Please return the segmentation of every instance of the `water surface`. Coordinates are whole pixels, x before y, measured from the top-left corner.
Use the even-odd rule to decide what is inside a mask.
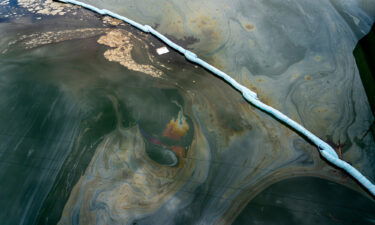
[[[253,224],[263,220],[259,204],[274,205],[281,199],[268,197],[269,190],[292,199],[306,197],[300,203],[303,211],[323,213],[323,209],[333,210],[333,217],[341,218],[347,212],[357,212],[360,204],[372,211],[374,202],[348,175],[326,164],[319,156],[315,148],[287,127],[248,104],[240,95],[224,82],[206,71],[186,61],[183,56],[173,52],[160,56],[156,54],[156,48],[164,46],[161,42],[128,26],[80,8],[44,1],[17,1],[0,6],[0,179],[0,203],[7,206],[0,214],[1,224],[219,224],[243,223]],[[151,24],[159,23],[158,30],[167,34],[183,45],[193,49],[249,87],[259,92],[262,100],[280,109],[330,143],[341,155],[371,179],[374,175],[373,162],[374,139],[367,130],[373,119],[350,51],[361,31],[366,30],[369,17],[364,10],[358,26],[345,26],[340,31],[343,38],[338,40],[325,36],[334,31],[334,27],[347,22],[334,13],[341,8],[331,6],[325,15],[331,22],[327,24],[300,14],[305,7],[280,3],[273,5],[254,4],[253,8],[241,2],[230,3],[221,1],[228,14],[218,13],[216,19],[209,20],[212,5],[208,1],[204,7],[192,1],[186,11],[178,10],[183,6],[168,3],[163,9],[186,17],[178,26],[180,30],[165,22],[172,14],[143,17]],[[301,213],[290,212],[290,201],[275,209],[264,208],[266,217],[279,218],[283,221],[301,223]],[[308,30],[287,26],[290,32],[285,31],[282,24],[274,22],[280,15],[292,24],[293,18],[305,18]],[[308,204],[306,195],[323,200],[326,196],[348,211],[338,210],[334,207]],[[263,21],[247,23],[245,15],[258,7],[266,11],[256,11],[268,18]],[[312,37],[303,32],[313,32],[317,22],[322,29],[329,25],[328,32]],[[358,214],[364,224],[374,219],[365,211]],[[329,182],[310,178],[287,178],[313,176],[335,182],[332,188],[326,188]],[[194,10],[198,5],[207,18],[195,18]],[[152,13],[160,13],[159,5],[148,5]],[[222,28],[232,32],[220,32],[219,25],[228,20],[232,21]],[[337,224],[335,219],[319,220],[327,224]],[[312,190],[302,185],[311,183],[316,189]],[[292,220],[284,215],[291,214],[298,219]],[[293,31],[297,37],[284,36]],[[261,39],[265,44],[252,45]],[[271,11],[281,7],[280,14]],[[190,27],[188,20],[199,28]],[[265,48],[271,41],[275,46]],[[243,29],[237,28],[244,20]],[[310,15],[318,16],[313,10]],[[269,37],[279,38],[276,42]],[[139,9],[143,3],[137,2]]]

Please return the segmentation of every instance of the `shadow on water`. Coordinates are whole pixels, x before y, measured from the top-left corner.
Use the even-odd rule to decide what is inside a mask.
[[[374,224],[375,218],[375,202],[356,192],[343,186],[323,179],[312,177],[302,177],[298,178],[293,178],[282,181],[271,186],[256,196],[242,211],[232,225],[262,224],[275,225],[299,225],[322,224],[320,225],[341,224],[345,225],[354,224],[358,224],[367,225]]]
[[[375,66],[374,62],[375,56],[375,25],[373,25],[371,31],[364,37],[359,41],[356,47],[353,52],[361,77],[363,86],[364,86],[373,114],[375,114]]]

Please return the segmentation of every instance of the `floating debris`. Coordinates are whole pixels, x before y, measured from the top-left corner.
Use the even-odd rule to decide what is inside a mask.
[[[164,46],[165,47],[163,47],[156,49],[156,52],[160,55],[165,54],[169,52],[168,48]]]

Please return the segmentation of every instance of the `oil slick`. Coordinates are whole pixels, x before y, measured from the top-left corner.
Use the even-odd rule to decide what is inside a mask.
[[[190,153],[190,157],[198,157],[205,161],[199,162],[184,160],[183,166],[175,167],[162,166],[149,159],[145,151],[145,147],[139,127],[135,126],[127,129],[121,128],[108,135],[98,147],[92,160],[85,173],[73,188],[58,225],[99,224],[129,224],[142,218],[146,215],[152,215],[165,206],[169,209],[153,222],[160,224],[173,214],[177,213],[183,205],[181,201],[191,202],[195,188],[205,181],[208,170],[208,155],[203,136],[197,134]],[[171,205],[177,199],[180,203]]]
[[[185,117],[184,116],[182,111],[179,111],[179,112],[176,119],[174,118],[172,118],[166,126],[166,127],[163,133],[163,136],[170,138],[174,140],[179,140],[186,135],[186,134],[189,130],[189,125],[187,122]]]
[[[64,15],[69,12],[74,11],[72,10],[76,9],[80,7],[65,4],[57,2],[55,2],[52,0],[18,0],[17,3],[22,7],[26,9],[30,12],[39,14],[44,15],[60,15],[60,16]]]
[[[36,224],[161,224],[165,225],[186,224],[230,224],[247,204],[268,186],[290,177],[307,176],[320,177],[346,186],[365,197],[357,185],[339,171],[326,165],[310,144],[281,124],[248,105],[238,93],[205,71],[186,62],[184,58],[172,51],[159,57],[155,49],[163,45],[113,20],[83,10],[84,20],[91,18],[89,22],[56,13],[57,18],[52,25],[48,25],[48,19],[38,20],[38,27],[25,35],[22,28],[30,28],[28,24],[0,23],[1,47],[11,50],[0,55],[0,112],[0,129],[5,133],[12,131],[17,135],[1,135],[1,161],[30,165],[41,169],[1,165],[1,179],[10,181],[1,183],[0,203],[10,206],[0,211],[0,219],[7,225],[19,224],[23,221],[37,221]],[[230,71],[247,85],[254,85],[264,98],[292,116],[323,137],[329,134],[333,143],[345,142],[345,147],[338,147],[343,157],[370,173],[372,168],[366,164],[367,156],[375,147],[369,134],[359,140],[371,119],[350,59],[346,54],[326,55],[334,49],[348,50],[345,33],[340,33],[341,39],[327,39],[324,34],[330,34],[329,26],[347,28],[328,12],[332,9],[325,5],[328,18],[316,20],[311,10],[315,3],[304,9],[307,16],[299,15],[299,11],[288,8],[289,1],[279,3],[275,6],[268,2],[225,1],[205,1],[205,10],[185,10],[186,1],[161,1],[166,4],[150,6],[147,18],[138,13],[147,1],[138,0],[136,5],[131,1],[125,1],[128,6],[120,13],[149,24],[160,20],[160,31],[182,39],[186,36],[194,36],[197,41],[191,47],[210,58],[225,71]],[[294,27],[302,30],[315,27],[316,23],[328,29],[321,35],[296,33],[297,37],[285,35],[294,33]],[[160,19],[152,14],[161,12],[154,9],[163,5],[165,14]],[[192,9],[202,6],[201,1],[188,2]],[[338,62],[345,62],[346,68],[337,66],[329,60],[334,58]],[[105,4],[108,8],[118,6],[109,0]],[[307,24],[299,28],[301,18],[306,18]],[[286,31],[277,29],[285,22]],[[319,96],[319,102],[308,96]],[[294,198],[293,191],[280,193],[289,194]],[[277,9],[282,4],[284,13]],[[322,49],[309,48],[310,44]],[[203,16],[212,11],[215,15]],[[271,12],[264,15],[264,9]],[[269,40],[276,37],[278,42]]]
[[[160,78],[162,76],[163,72],[151,65],[147,64],[140,64],[135,61],[132,56],[133,44],[132,40],[134,41],[134,37],[131,33],[121,30],[113,30],[98,39],[98,43],[101,44],[106,45],[112,48],[104,52],[104,57],[110,61],[114,61],[119,63],[129,69],[135,71],[144,73],[156,78]]]

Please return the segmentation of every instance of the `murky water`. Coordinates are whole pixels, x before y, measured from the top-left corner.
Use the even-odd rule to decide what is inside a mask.
[[[372,201],[354,191],[332,182],[312,177],[304,177],[302,178],[296,178],[288,179],[272,185],[257,196],[247,205],[232,225],[255,224],[328,224],[374,224],[375,209]]]
[[[374,201],[349,177],[322,161],[315,148],[288,128],[248,104],[240,95],[221,80],[204,70],[186,61],[184,57],[172,51],[164,55],[158,56],[155,49],[164,45],[157,40],[117,21],[102,17],[83,9],[45,1],[4,1],[0,8],[0,177],[0,204],[7,207],[0,211],[0,224],[232,224],[255,224],[263,219],[253,213],[261,210],[256,204],[277,204],[278,198],[267,198],[269,191],[292,198],[307,196],[334,195],[340,190],[340,195],[331,199],[352,212],[358,209],[354,201],[371,211],[375,206]],[[307,57],[311,49],[296,41],[282,38],[282,54],[257,53],[256,49],[241,52],[234,42],[245,38],[214,38],[225,34],[216,29],[224,19],[217,18],[208,23],[207,17],[190,22],[198,25],[197,31],[181,21],[181,34],[177,28],[166,33],[183,45],[194,49],[245,84],[260,91],[263,100],[287,113],[330,142],[342,155],[372,179],[374,175],[373,162],[374,138],[366,130],[373,119],[351,58],[343,53],[331,58],[322,54],[330,51],[322,47],[321,53]],[[333,188],[327,190],[325,181],[297,178],[318,186],[319,194],[306,187],[298,190],[299,184],[284,178],[314,176],[337,182]],[[301,220],[288,220],[283,211],[301,217],[282,202],[282,212],[267,208],[264,215],[299,225]],[[280,35],[272,27],[243,23],[248,32],[270,32],[270,36]],[[165,22],[172,14],[158,20],[149,16],[165,32],[169,25]],[[324,213],[320,205],[304,205],[303,211]],[[374,220],[366,211],[349,218],[363,217],[363,224]],[[331,91],[317,101],[309,98],[314,94],[322,93],[321,87]],[[262,54],[278,58],[280,63],[269,62],[263,65]],[[253,74],[247,78],[238,63],[246,64],[255,61],[247,67]],[[342,57],[347,58],[348,68],[341,71],[339,64]],[[171,12],[183,14],[176,5],[170,4]],[[337,220],[323,219],[324,224],[337,224]],[[337,212],[333,218],[343,219],[343,211]],[[232,51],[237,51],[236,58],[230,57]],[[211,31],[202,30],[214,25]],[[292,47],[290,54],[284,53]],[[354,42],[349,38],[342,41]],[[233,10],[229,4],[226,10]],[[186,14],[192,20],[196,17]]]

